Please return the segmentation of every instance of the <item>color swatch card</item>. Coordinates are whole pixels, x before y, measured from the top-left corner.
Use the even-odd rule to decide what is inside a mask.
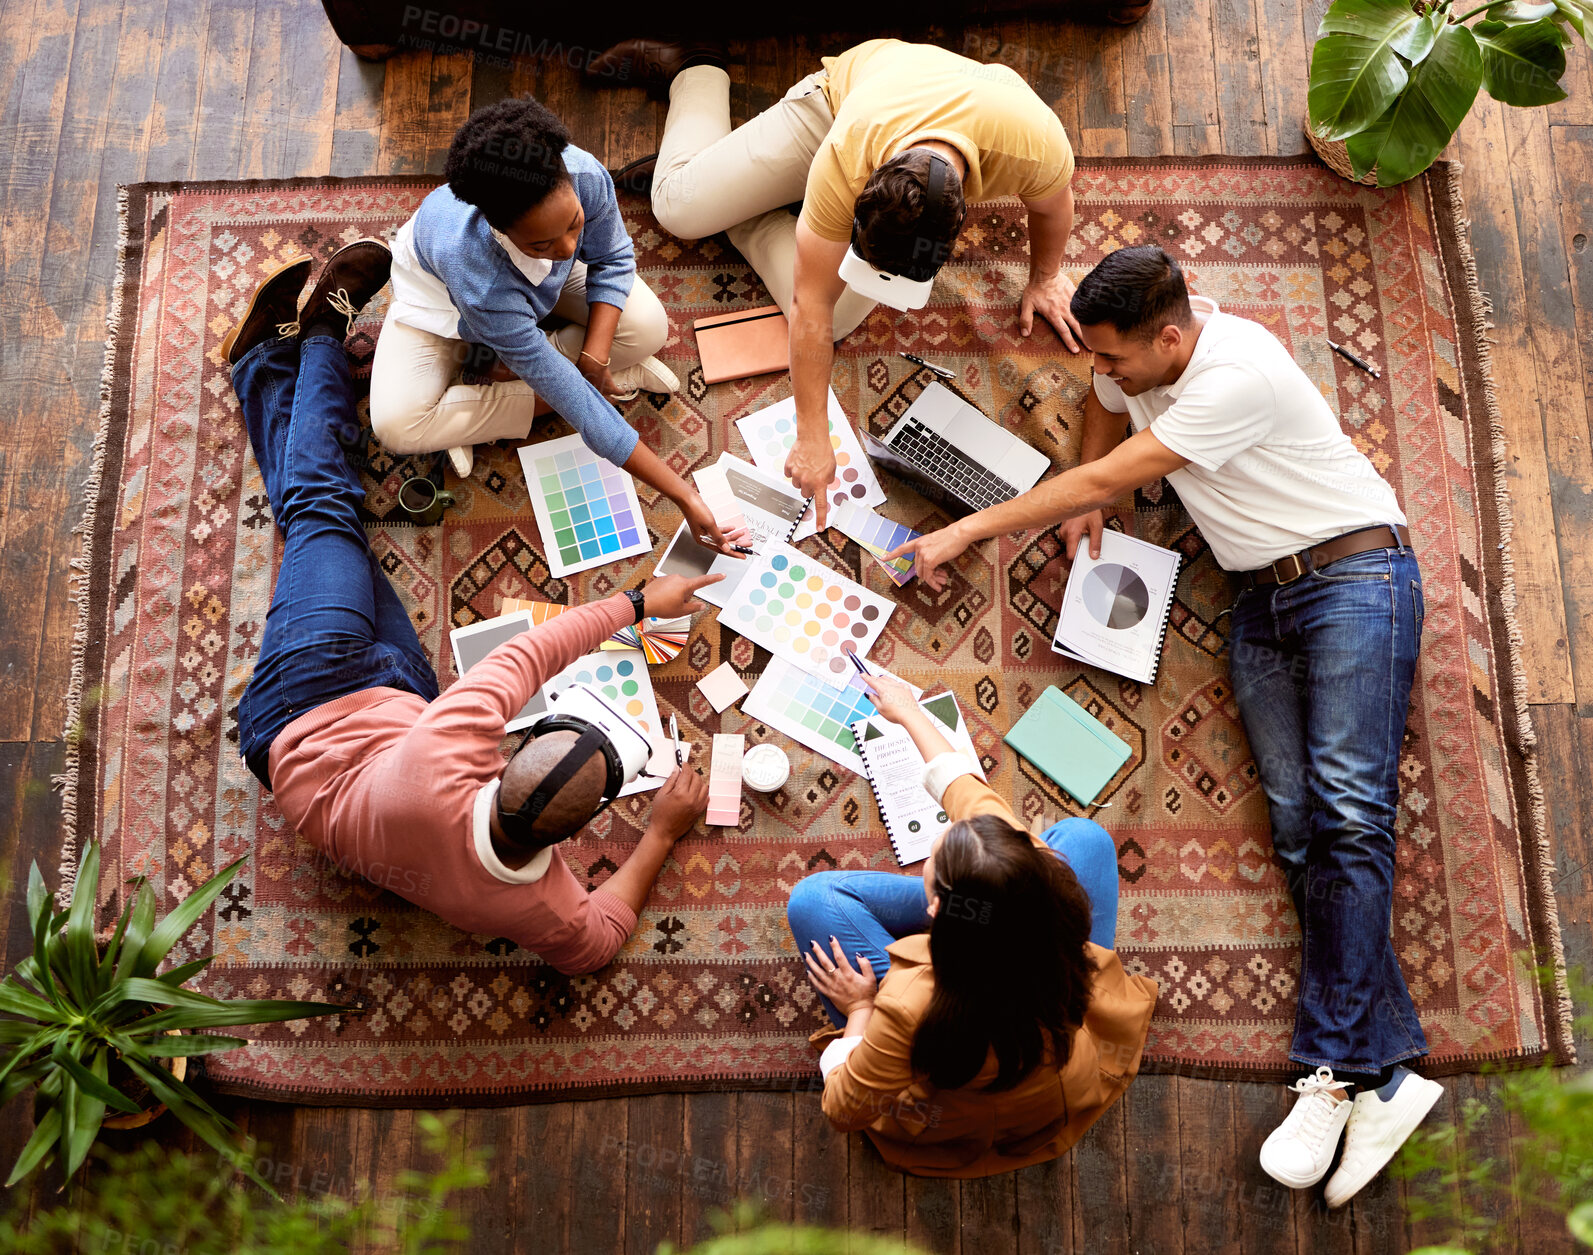
[[[838,676],[827,675],[823,679],[776,656],[770,663],[743,704],[742,712],[853,771],[863,775],[865,767],[855,748],[852,724],[878,713],[866,690]],[[838,659],[847,674],[857,675],[851,664],[842,657]],[[915,686],[908,685],[916,697],[923,691]]]
[[[696,686],[716,713],[722,713],[748,693],[747,687],[730,662],[724,662],[698,681]]]
[[[716,463],[693,473],[694,481],[722,528],[746,527],[750,533],[745,545],[759,551],[769,542],[785,543],[790,541],[807,507],[806,499],[797,494],[783,477],[776,477],[729,453],[722,453]]]
[[[519,453],[533,509],[552,574],[561,577],[626,557],[649,552],[652,546],[630,475],[591,451],[578,434],[554,440],[520,447]]]
[[[904,867],[928,857],[934,842],[949,824],[949,816],[923,786],[925,763],[910,734],[897,725],[877,716],[858,720],[853,727],[859,750],[897,859]],[[985,775],[954,695],[948,692],[918,703],[956,751],[964,753],[982,779]]]
[[[901,587],[914,577],[914,565],[912,557],[887,559],[885,555],[902,544],[919,537],[920,533],[884,517],[855,502],[845,502],[832,511],[829,517],[829,524],[854,540],[877,561],[895,585]]]
[[[827,490],[832,507],[850,500],[867,507],[882,504],[887,498],[863,452],[855,430],[832,390],[827,393],[830,442],[836,458],[837,474]],[[784,465],[796,438],[795,399],[787,399],[735,421],[758,469],[785,480]],[[797,542],[817,532],[811,507],[803,518],[792,539]]]
[[[749,568],[722,611],[720,622],[785,660],[817,672],[841,676],[850,668],[845,653],[868,654],[895,608],[895,604],[788,545],[771,545],[749,563]]]
[[[654,576],[677,574],[690,579],[711,573],[724,575],[723,581],[698,589],[695,595],[701,600],[720,607],[726,604],[751,566],[750,559],[737,555],[726,555],[701,544],[692,536],[684,520],[677,529],[654,568]]]
[[[449,635],[457,675],[463,677],[468,670],[484,659],[500,645],[516,636],[532,630],[537,623],[546,621],[547,615],[539,620],[532,612],[523,611],[503,615],[451,630]],[[506,732],[516,732],[526,727],[547,707],[540,694],[533,694],[524,708],[506,723]],[[562,611],[566,607],[558,606],[554,611]]]
[[[709,825],[739,827],[742,782],[741,767],[746,738],[741,734],[715,734],[713,738],[709,778],[709,792],[705,823]]]
[[[528,706],[522,714],[530,713],[533,718],[546,710],[549,699],[575,683],[588,685],[611,705],[638,726],[650,742],[669,744],[668,728],[661,718],[645,657],[640,650],[596,651],[579,659],[546,681],[532,700],[537,709]],[[664,780],[643,774],[620,790],[620,797],[660,788]]]

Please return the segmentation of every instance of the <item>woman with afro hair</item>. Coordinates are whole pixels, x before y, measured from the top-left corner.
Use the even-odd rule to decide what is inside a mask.
[[[674,392],[679,381],[654,355],[668,336],[668,316],[654,293],[637,277],[634,250],[618,206],[611,177],[595,157],[573,144],[562,120],[533,98],[501,101],[472,115],[451,141],[444,184],[429,194],[393,239],[392,302],[379,337],[372,376],[370,407],[372,427],[383,445],[397,454],[447,450],[459,476],[470,474],[475,443],[526,437],[537,415],[555,411],[577,430],[591,449],[672,499],[700,535],[720,547],[725,541],[702,498],[649,448],[613,406],[641,391]],[[486,382],[460,382],[461,373],[486,378]]]

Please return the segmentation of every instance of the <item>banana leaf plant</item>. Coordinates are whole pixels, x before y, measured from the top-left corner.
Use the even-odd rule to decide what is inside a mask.
[[[1390,186],[1412,178],[1433,163],[1468,113],[1480,88],[1501,103],[1532,108],[1566,98],[1561,82],[1573,33],[1585,40],[1587,23],[1593,19],[1593,0],[1498,0],[1468,9],[1456,0],[1333,0],[1324,14],[1312,55],[1308,94],[1309,123],[1319,140],[1342,140],[1357,179],[1375,169],[1379,186]]]
[[[26,897],[34,948],[0,984],[0,1044],[0,1106],[32,1087],[36,1095],[34,1132],[22,1150],[6,1184],[12,1186],[58,1154],[64,1154],[66,1177],[74,1175],[97,1137],[108,1110],[135,1115],[144,1109],[113,1081],[113,1063],[124,1084],[147,1087],[152,1103],[162,1104],[224,1158],[270,1192],[270,1187],[230,1138],[235,1127],[173,1073],[164,1061],[246,1046],[246,1040],[196,1030],[299,1019],[348,1009],[317,1002],[270,1000],[221,1001],[183,987],[212,963],[214,955],[158,971],[172,949],[193,927],[242,866],[243,858],[231,863],[159,921],[154,891],[142,880],[103,946],[96,936],[95,906],[100,862],[99,846],[88,846],[66,911],[58,911],[35,862],[31,869]]]

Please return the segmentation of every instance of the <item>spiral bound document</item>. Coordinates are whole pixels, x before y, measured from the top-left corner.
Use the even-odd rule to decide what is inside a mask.
[[[1103,531],[1100,559],[1089,557],[1087,540],[1082,539],[1068,579],[1052,647],[1063,656],[1149,684],[1155,682],[1176,587],[1181,554],[1114,531]]]
[[[934,842],[950,823],[947,814],[922,785],[925,763],[908,732],[878,715],[857,720],[851,725],[857,753],[861,758],[895,854],[903,867],[928,857]],[[954,695],[948,692],[923,700],[919,704],[946,737],[953,749],[965,753],[982,780],[985,776]]]

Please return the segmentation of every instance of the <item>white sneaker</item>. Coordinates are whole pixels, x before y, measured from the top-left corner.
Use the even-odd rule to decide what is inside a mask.
[[[633,399],[642,389],[652,393],[672,394],[680,389],[680,381],[672,371],[655,357],[648,357],[639,363],[612,373],[612,379],[621,396],[616,399],[625,400]]]
[[[473,467],[473,448],[469,446],[456,446],[447,450],[448,457],[455,474],[461,479],[467,479],[471,474]]]
[[[1429,1112],[1444,1092],[1441,1085],[1399,1066],[1389,1084],[1378,1090],[1367,1090],[1356,1095],[1348,1121],[1343,1154],[1338,1168],[1325,1186],[1324,1197],[1328,1208],[1340,1208],[1377,1175]]]
[[[1322,1065],[1313,1075],[1302,1078],[1287,1088],[1301,1095],[1289,1115],[1267,1138],[1260,1151],[1260,1164],[1270,1177],[1287,1186],[1298,1189],[1313,1186],[1326,1174],[1354,1104],[1346,1098],[1335,1097],[1331,1091],[1342,1086],[1335,1082],[1330,1068]]]

